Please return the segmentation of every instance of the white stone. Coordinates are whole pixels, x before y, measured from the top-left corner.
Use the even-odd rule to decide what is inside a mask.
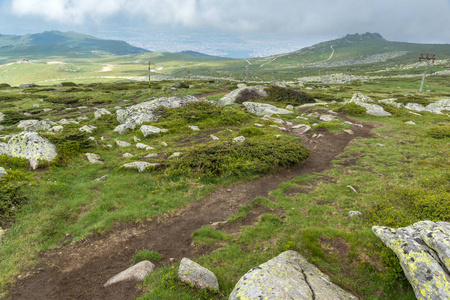
[[[351,217],[362,216],[363,214],[361,212],[357,211],[349,211],[349,216]]]
[[[158,156],[158,154],[156,153],[152,153],[148,154],[142,157],[145,159],[154,158]]]
[[[178,275],[181,281],[187,283],[191,284],[199,288],[204,289],[208,288],[214,290],[219,290],[219,285],[216,276],[212,272],[187,258],[183,258],[180,263],[180,266],[178,271]]]
[[[145,137],[152,135],[158,134],[161,133],[169,131],[166,129],[162,129],[158,127],[147,125],[142,125],[140,128],[140,130]]]
[[[136,126],[136,124],[132,123],[124,123],[126,124],[117,125],[113,131],[118,133],[122,135],[123,134],[131,130],[134,130]]]
[[[154,168],[160,166],[160,164],[158,163],[150,163],[142,161],[135,161],[137,162],[133,162],[122,165],[121,168],[129,168],[138,170],[139,174],[140,173],[144,171],[148,168]]]
[[[94,114],[94,118],[96,119],[104,115],[109,115],[112,113],[110,112],[104,108],[101,108],[97,110]]]
[[[181,156],[182,152],[174,152],[173,154],[168,157],[168,159],[176,158]]]
[[[124,153],[122,156],[122,157],[127,158],[131,157],[134,155],[132,154],[127,152],[128,153]]]
[[[95,126],[89,125],[86,125],[82,126],[80,129],[79,127],[79,131],[90,133],[92,133],[97,127]]]
[[[136,148],[141,149],[149,150],[153,150],[156,149],[150,146],[142,143],[137,143],[136,146]]]
[[[413,125],[417,125],[415,122],[411,121],[406,121],[405,124]]]
[[[322,115],[319,117],[319,121],[320,120],[324,122],[327,122],[335,120],[336,120],[338,119],[334,116],[330,115]]]
[[[0,167],[0,179],[4,177],[4,175],[7,175],[7,171],[2,167]]]
[[[199,131],[200,130],[198,126],[192,125],[187,126],[192,130],[195,131]]]
[[[245,141],[245,137],[243,136],[239,136],[235,138],[234,137],[233,142],[241,142]]]
[[[142,261],[109,279],[104,285],[104,287],[107,287],[118,282],[127,281],[143,281],[147,275],[151,273],[155,267],[155,265],[149,261]]]
[[[127,147],[131,146],[131,144],[127,142],[116,140],[115,142],[117,146],[122,147]]]
[[[85,153],[86,156],[89,162],[93,164],[94,163],[103,163],[103,161],[101,159],[100,155],[93,153]]]

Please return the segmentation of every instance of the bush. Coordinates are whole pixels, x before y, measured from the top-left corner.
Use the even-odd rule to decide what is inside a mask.
[[[52,103],[59,104],[67,105],[68,104],[74,104],[80,101],[78,100],[80,99],[73,97],[69,97],[65,96],[67,97],[61,97],[45,99],[48,101]]]
[[[271,86],[266,89],[268,95],[265,100],[276,102],[281,102],[287,104],[295,105],[299,105],[307,103],[313,103],[315,102],[314,98],[307,93],[301,91],[275,86]]]
[[[170,175],[188,174],[192,177],[192,173],[208,176],[233,176],[242,177],[248,175],[261,174],[273,172],[277,167],[284,167],[297,164],[307,159],[310,155],[310,151],[302,146],[300,140],[292,138],[288,139],[280,139],[248,138],[246,141],[239,143],[212,145],[200,145],[183,154],[178,160],[173,162],[166,171]]]
[[[163,256],[163,255],[156,251],[151,251],[144,249],[139,251],[134,255],[133,260],[133,264],[135,264],[142,261],[147,260],[152,262],[156,262],[161,260]]]
[[[66,87],[72,87],[77,86],[77,84],[72,82],[63,82],[62,81],[61,86]]]
[[[366,113],[366,109],[352,102],[341,106],[337,111],[344,112],[348,115],[353,116],[358,116],[363,115]]]
[[[0,166],[1,166],[7,169],[10,168],[16,169],[18,168],[22,168],[26,169],[29,165],[28,159],[15,157],[10,157],[6,155],[0,155]]]
[[[20,208],[28,199],[27,195],[22,192],[22,187],[26,185],[27,180],[26,174],[21,171],[17,170],[13,170],[9,169],[2,179],[0,179],[0,225],[2,225],[6,222],[11,220],[15,214]]]
[[[1,83],[0,85],[0,89],[4,89],[12,87],[8,84],[6,83]]]
[[[248,89],[248,88],[239,92],[239,93],[236,98],[235,103],[242,104],[243,102],[250,101],[255,101],[263,97],[256,91],[252,89]]]
[[[427,130],[427,134],[432,137],[438,139],[449,138],[450,136],[450,126],[448,125],[444,125],[440,126],[439,125],[431,127]]]
[[[239,135],[241,135],[247,138],[248,137],[259,136],[264,135],[264,131],[259,128],[253,127],[246,127],[248,128],[244,128],[239,131]]]
[[[32,119],[40,120],[41,118],[37,116],[27,116],[17,111],[5,111],[4,114],[4,119],[2,123],[6,125],[15,125],[21,121],[21,120],[25,120]]]

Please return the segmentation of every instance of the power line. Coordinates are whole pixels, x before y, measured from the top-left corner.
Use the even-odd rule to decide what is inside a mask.
[[[434,62],[435,58],[435,54],[421,54],[420,58],[419,56],[419,61],[426,60],[427,60],[427,63],[423,77],[420,88],[419,93],[422,93],[425,80],[428,68],[430,64],[430,61]]]

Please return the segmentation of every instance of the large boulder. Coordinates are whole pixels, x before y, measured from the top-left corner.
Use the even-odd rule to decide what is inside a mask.
[[[101,108],[97,110],[94,114],[94,118],[96,119],[104,115],[109,115],[112,113],[110,112],[104,108]]]
[[[55,123],[49,120],[40,121],[38,120],[21,120],[17,126],[19,128],[23,128],[24,131],[30,131],[43,130],[47,130],[51,128],[54,124]]]
[[[441,222],[421,221],[407,227],[395,229],[382,226],[374,226],[372,230],[383,242],[385,245],[393,250],[399,259],[402,268],[406,276],[413,288],[417,299],[450,299],[450,223],[446,222]]]
[[[154,269],[155,265],[149,261],[141,261],[135,265],[123,271],[109,279],[104,285],[105,288],[113,284],[124,281],[143,281],[147,275],[151,273]]]
[[[450,111],[450,99],[443,99],[436,102],[429,104],[425,107],[426,110],[432,113],[439,114],[441,114],[442,109],[443,110]]]
[[[157,134],[169,131],[166,129],[162,129],[158,127],[147,125],[142,125],[140,128],[140,130],[144,136],[144,137],[148,137],[148,136]]]
[[[35,132],[22,132],[22,133],[15,135],[9,140],[8,145],[8,155],[14,157],[19,157],[27,159],[30,161],[30,165],[34,168],[36,167],[39,161],[52,161],[57,155],[56,146],[40,135]]]
[[[144,171],[149,168],[153,168],[158,167],[161,165],[158,163],[150,163],[142,161],[137,161],[129,163],[128,163],[121,166],[121,168],[134,169],[138,170],[139,174],[140,173]]]
[[[383,109],[383,107],[377,104],[361,103],[359,103],[355,102],[355,104],[365,108],[367,114],[377,116],[390,116],[391,114]]]
[[[358,299],[329,281],[329,277],[323,273],[313,265],[307,262],[305,258],[295,251],[290,250],[282,253],[276,257],[252,269],[241,278],[229,296],[229,300],[237,300],[244,299],[248,300],[271,299],[277,299],[281,300],[294,299],[323,300]]]
[[[224,106],[226,105],[230,105],[234,103],[235,103],[236,99],[240,92],[247,89],[247,90],[254,91],[259,95],[262,97],[266,97],[268,94],[265,90],[266,86],[254,86],[248,87],[244,84],[239,84],[237,89],[225,95],[218,101],[218,105]]]
[[[139,125],[143,123],[143,122],[156,121],[158,117],[154,113],[154,109],[160,106],[171,107],[184,107],[187,103],[192,102],[196,102],[200,101],[196,97],[188,95],[183,97],[173,97],[151,98],[143,102],[136,105],[131,106],[124,109],[120,109],[116,111],[117,119],[120,124],[133,123]]]
[[[187,258],[182,258],[178,272],[179,277],[182,282],[188,283],[200,288],[205,289],[219,290],[219,286],[218,281],[215,275],[209,270],[203,267],[198,264]]]
[[[406,109],[417,111],[422,111],[426,110],[425,107],[424,108],[421,104],[415,103],[407,103],[405,106]]]
[[[117,132],[122,135],[123,134],[127,132],[135,129],[136,128],[136,124],[128,122],[127,123],[121,124],[115,127],[114,132]]]
[[[246,101],[248,102],[243,102],[243,104],[250,113],[260,116],[263,116],[275,114],[289,114],[293,112],[285,109],[279,108],[275,106],[270,104],[253,102],[250,102]]]

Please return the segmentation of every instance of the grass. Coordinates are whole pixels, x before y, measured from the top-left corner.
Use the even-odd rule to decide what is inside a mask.
[[[94,107],[105,108],[114,113],[116,109],[138,103],[148,98],[147,84],[137,82],[69,85],[64,92],[54,92],[61,87],[37,87],[29,89],[5,87],[0,90],[0,111],[33,112],[33,117],[48,118],[52,120],[75,119],[81,115],[88,117],[77,125],[66,125],[62,134],[48,135],[66,155],[60,164],[50,164],[35,172],[28,171],[23,160],[14,160],[0,155],[0,164],[12,173],[1,184],[7,183],[20,194],[27,197],[11,215],[2,214],[2,226],[8,229],[0,244],[0,285],[3,290],[20,274],[36,264],[39,251],[63,246],[66,234],[70,234],[75,242],[87,238],[94,233],[103,234],[121,222],[137,222],[153,218],[178,209],[187,203],[203,197],[219,186],[238,180],[248,180],[274,170],[278,166],[294,164],[308,156],[298,140],[270,126],[272,121],[263,121],[248,114],[239,105],[219,109],[211,105],[188,106],[185,110],[166,110],[159,121],[151,124],[171,130],[163,135],[144,138],[137,129],[120,136],[112,132],[115,125],[114,116],[93,120]],[[324,172],[304,175],[282,184],[267,197],[254,198],[251,204],[244,206],[228,222],[243,220],[257,206],[266,206],[270,212],[262,215],[255,224],[241,227],[238,234],[205,226],[193,233],[193,242],[200,247],[219,248],[210,254],[193,259],[216,274],[221,288],[220,294],[198,290],[179,282],[176,275],[177,265],[160,267],[140,287],[146,292],[142,299],[225,299],[241,276],[249,270],[286,250],[298,251],[331,277],[332,281],[361,298],[370,299],[414,299],[414,294],[404,279],[395,258],[371,232],[371,225],[404,226],[423,219],[449,221],[447,200],[449,195],[448,150],[448,116],[423,113],[419,116],[410,114],[401,109],[399,113],[391,117],[376,117],[360,114],[355,119],[377,124],[373,137],[355,140],[333,162],[333,168]],[[410,94],[417,82],[408,78],[401,81],[380,80],[376,83],[359,86],[329,86],[339,99],[350,98],[354,92],[361,92],[375,99],[387,98],[394,93]],[[152,92],[156,97],[222,91],[225,86],[232,89],[234,84],[212,84],[198,81],[192,89],[170,90],[171,81],[161,81]],[[147,161],[163,163],[163,169],[139,173],[118,168],[125,163],[139,160],[151,151],[159,155]],[[71,141],[83,141],[87,136],[76,134],[76,127],[95,124],[98,128],[92,135],[97,142],[70,149]],[[115,145],[115,139],[132,142],[135,136],[156,149],[148,152],[134,147],[122,148]],[[429,102],[441,99],[450,92],[448,88],[442,87],[437,76],[428,79],[442,90],[425,99]],[[348,128],[348,124],[332,121],[317,125],[333,132]],[[144,249],[129,260],[158,259],[157,253]],[[101,156],[104,164],[89,164],[83,154],[88,150]],[[16,120],[3,124],[6,133],[17,133]],[[245,135],[248,141],[237,145],[229,142],[238,135]],[[286,195],[288,190],[303,187],[308,191],[291,196]],[[363,212],[362,218],[348,218],[350,209]],[[184,153],[178,160],[168,161],[167,157],[174,152]],[[58,103],[57,98],[78,100],[72,103]],[[92,180],[107,174],[109,178],[101,183]],[[198,125],[202,131],[192,132],[188,125]],[[296,113],[281,118],[298,121]],[[338,103],[327,106],[333,111],[342,107]],[[414,121],[418,126],[405,125],[406,120]],[[121,157],[126,151],[134,155],[129,158]],[[260,128],[252,127],[255,122],[265,124]],[[220,141],[211,140],[210,133],[218,137]],[[311,118],[305,122],[312,124],[318,121]],[[356,189],[358,193],[353,192],[348,185]],[[81,110],[77,106],[89,106]]]

